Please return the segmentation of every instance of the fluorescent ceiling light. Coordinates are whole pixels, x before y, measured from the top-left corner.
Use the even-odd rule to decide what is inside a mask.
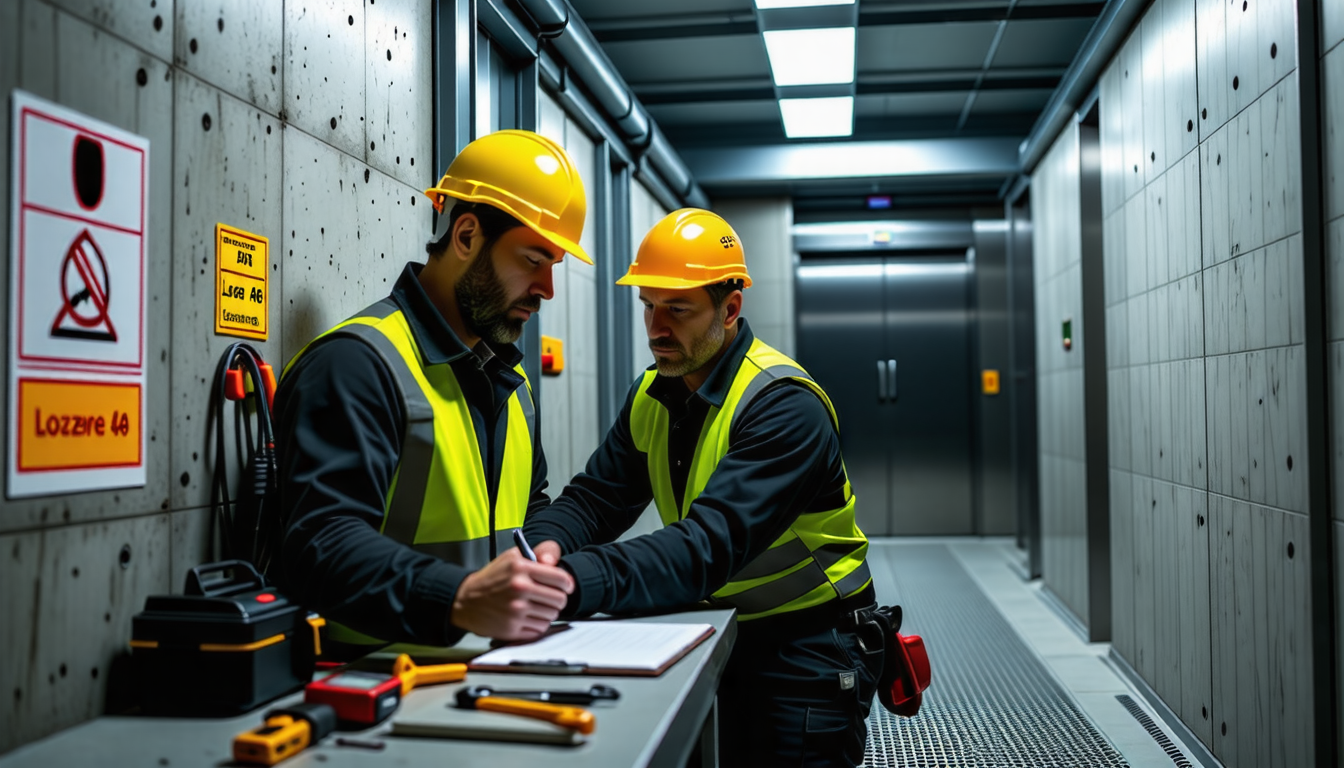
[[[828,28],[765,31],[763,34],[775,84],[783,86],[851,83],[854,78],[855,46],[855,27],[832,27]]]
[[[786,137],[791,138],[850,136],[853,131],[853,96],[815,98],[783,99],[779,101]]]
[[[811,7],[819,6],[852,5],[856,0],[755,0],[755,4],[758,9],[766,10],[784,8]]]

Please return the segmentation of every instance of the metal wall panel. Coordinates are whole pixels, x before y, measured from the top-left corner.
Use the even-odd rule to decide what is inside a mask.
[[[1133,618],[1135,614],[1134,577],[1133,565],[1135,553],[1133,530],[1133,477],[1130,473],[1113,469],[1110,478],[1110,536],[1112,548],[1111,568],[1112,574],[1112,613],[1118,620],[1113,622],[1111,642],[1116,651],[1129,660],[1134,658],[1134,643],[1135,631]]]
[[[1140,30],[1136,30],[1122,46],[1118,59],[1121,65],[1120,80],[1120,98],[1124,106],[1122,113],[1124,141],[1123,163],[1124,193],[1126,200],[1140,192],[1146,180],[1147,153],[1144,147],[1144,134],[1145,122],[1142,80],[1143,67],[1142,48],[1142,36]]]
[[[23,650],[9,655],[15,663],[0,666],[6,681],[6,726],[0,739],[0,750],[36,739],[102,713],[114,659],[125,653],[133,614],[142,609],[145,597],[169,590],[169,515],[165,513],[114,521],[68,526],[4,538],[5,562],[2,583],[23,586],[12,603],[27,620],[12,623],[22,633],[19,642],[6,648]]]
[[[1264,242],[1271,243],[1302,230],[1301,191],[1300,174],[1291,169],[1301,168],[1301,129],[1298,79],[1295,71],[1274,87],[1260,100],[1261,174],[1263,186]]]
[[[1168,158],[1165,168],[1179,162],[1197,147],[1198,139],[1196,124],[1199,119],[1196,74],[1196,0],[1166,0],[1164,12],[1164,78],[1166,146]]]
[[[1197,80],[1197,85],[1200,116],[1198,123],[1201,144],[1219,130],[1231,115],[1229,100],[1231,75],[1228,74],[1227,47],[1227,28],[1224,9],[1229,5],[1223,0],[1196,0]]]
[[[48,0],[51,4],[90,24],[110,32],[164,62],[172,61],[174,28],[173,24],[175,0],[150,3],[110,3],[103,0]]]
[[[366,69],[363,75],[367,83],[365,110],[359,115],[366,118],[367,152],[361,155],[370,166],[415,188],[424,189],[436,180],[443,169],[433,168],[432,100],[426,96],[433,91],[432,62],[432,0],[400,1],[366,6],[364,37]]]
[[[1203,243],[1203,263],[1206,268],[1224,261],[1233,255],[1230,238],[1230,211],[1229,188],[1232,181],[1231,160],[1228,150],[1229,127],[1214,133],[1210,139],[1201,143],[1201,187]]]
[[[171,396],[172,422],[172,508],[178,509],[208,505],[214,461],[213,439],[207,439],[206,420],[209,395],[219,358],[230,344],[243,339],[214,334],[216,279],[215,226],[221,222],[267,237],[270,241],[268,342],[250,341],[277,370],[284,364],[280,343],[284,314],[281,201],[282,125],[278,120],[181,71],[175,76],[173,194],[172,326],[173,330]],[[228,456],[233,457],[232,405],[226,407]]]
[[[208,4],[195,2],[177,2],[176,7],[176,30],[173,60],[178,68],[247,103],[251,104],[271,116],[278,116],[283,107],[284,23],[284,4],[275,2],[253,3]],[[155,8],[154,4],[122,4],[126,7]],[[166,3],[165,11],[170,11],[174,3]]]
[[[1104,70],[1099,83],[1099,100],[1102,105],[1099,128],[1102,164],[1103,192],[1103,215],[1108,219],[1121,209],[1125,201],[1124,142],[1125,119],[1122,110],[1110,107],[1121,103],[1122,62],[1117,58]]]
[[[1336,0],[1320,0],[1321,14],[1320,25],[1321,51],[1327,51],[1335,48],[1339,42],[1344,41],[1344,4]]]
[[[1164,39],[1167,33],[1165,21],[1165,6],[1174,0],[1156,0],[1140,22],[1138,36],[1140,40],[1140,89],[1142,96],[1143,141],[1142,146],[1141,174],[1145,183],[1150,185],[1159,178],[1169,163],[1166,145],[1166,100],[1164,88]]]
[[[367,145],[366,132],[366,4],[361,0],[322,0],[311,4],[286,3],[284,24],[285,50],[283,95],[287,120],[312,136],[357,158],[363,159]]]
[[[169,368],[164,354],[172,344],[169,319],[171,242],[170,231],[173,87],[165,64],[69,14],[32,1],[20,7],[22,27],[18,33],[17,70],[10,71],[19,81],[0,85],[17,86],[150,139],[148,221],[146,264],[145,327],[147,397],[143,423],[147,435],[145,463],[147,483],[144,487],[87,493],[61,498],[35,498],[4,501],[5,514],[0,517],[0,531],[140,514],[167,508],[169,410],[163,394],[169,388]],[[8,269],[0,279],[0,311],[8,318]],[[8,243],[10,218],[0,215],[0,235]],[[135,74],[140,67],[148,73],[145,87],[138,86]],[[7,379],[0,382],[0,398],[6,397]],[[7,153],[0,168],[8,168]]]
[[[1340,226],[1335,220],[1344,216],[1344,46],[1338,46],[1323,57],[1321,64],[1322,121],[1323,151],[1325,187],[1324,191],[1325,217],[1332,227]],[[1340,26],[1344,29],[1344,10],[1339,10]],[[1329,270],[1337,281],[1341,279],[1339,270]],[[1334,2],[1335,7],[1344,6],[1342,2]],[[1334,338],[1342,337],[1344,333],[1335,333]],[[1332,307],[1344,306],[1338,303],[1332,303]],[[1334,316],[1339,317],[1342,313],[1334,311]]]
[[[1332,342],[1328,345],[1330,366],[1329,374],[1331,413],[1330,431],[1334,445],[1331,469],[1333,478],[1344,478],[1344,342]],[[1332,513],[1335,519],[1344,521],[1344,482],[1332,482]],[[1336,594],[1339,599],[1344,600],[1344,591],[1337,589]],[[1337,547],[1336,553],[1344,553],[1344,549]],[[1344,569],[1337,569],[1337,574],[1344,574]],[[1344,611],[1337,615],[1344,618]]]

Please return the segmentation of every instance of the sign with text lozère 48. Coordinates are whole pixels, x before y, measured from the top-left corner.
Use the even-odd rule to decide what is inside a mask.
[[[149,140],[21,91],[14,91],[12,100],[10,290],[10,357],[8,375],[7,496],[20,497],[145,485],[145,285]]]

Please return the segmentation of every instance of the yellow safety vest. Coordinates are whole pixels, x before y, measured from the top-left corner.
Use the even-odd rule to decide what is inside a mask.
[[[741,621],[803,609],[857,593],[872,581],[865,557],[869,542],[855,523],[855,498],[846,474],[843,506],[832,510],[801,513],[789,529],[713,594],[713,601],[736,607]],[[735,376],[721,407],[710,407],[695,449],[680,509],[675,502],[668,457],[669,414],[666,408],[647,393],[658,373],[650,369],[639,385],[630,410],[630,430],[637,449],[646,455],[654,499],[664,526],[683,519],[729,449],[729,438],[735,414],[768,386],[785,379],[801,382],[815,393],[826,406],[838,431],[839,423],[833,405],[821,387],[794,361],[757,339],[750,346]]]
[[[514,368],[525,380],[507,402],[507,428],[492,529],[489,496],[482,455],[465,398],[450,364],[426,365],[404,314],[390,299],[385,299],[323,333],[318,339],[337,334],[360,338],[384,359],[399,386],[405,419],[404,440],[386,501],[381,533],[412,548],[473,570],[483,566],[491,560],[491,539],[496,540],[496,552],[512,546],[512,530],[523,525],[532,486],[535,409],[530,386],[521,364]],[[331,621],[328,636],[344,643],[379,644],[384,642]],[[307,350],[306,346],[286,367],[286,374]]]

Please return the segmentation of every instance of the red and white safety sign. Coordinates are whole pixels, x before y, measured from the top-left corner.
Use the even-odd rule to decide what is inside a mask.
[[[9,394],[7,496],[18,497],[144,485],[145,306],[149,140],[18,90],[12,96]]]

